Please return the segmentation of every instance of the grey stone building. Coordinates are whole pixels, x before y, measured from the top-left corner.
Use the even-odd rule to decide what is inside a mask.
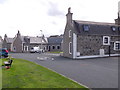
[[[66,16],[67,20],[67,22],[65,28],[63,40],[63,56],[66,57],[72,58],[74,59],[78,59],[82,57],[82,56],[91,57],[101,57],[113,55],[118,55],[120,51],[120,33],[119,20],[120,22],[119,14],[117,19],[115,19],[115,23],[111,23],[95,22],[89,21],[73,20],[72,18],[73,12],[72,14],[69,7],[68,12]]]
[[[49,51],[62,51],[61,48],[61,44],[63,39],[63,35],[58,36],[60,35],[54,35],[52,36],[51,36],[47,38],[48,42],[47,49]]]
[[[47,41],[44,36],[42,37],[37,37],[39,36],[35,37],[25,36],[21,36],[20,32],[18,31],[17,35],[14,40],[13,43],[13,47],[12,51],[15,52],[30,52],[31,48],[36,47],[40,47],[40,49],[44,49],[42,50],[46,51],[47,43]]]
[[[3,48],[7,48],[9,50],[7,51],[12,51],[12,46],[14,38],[10,38],[6,36],[8,35],[5,34],[4,39],[2,45]]]
[[[1,36],[0,37],[0,48],[2,48],[2,46],[3,40]]]

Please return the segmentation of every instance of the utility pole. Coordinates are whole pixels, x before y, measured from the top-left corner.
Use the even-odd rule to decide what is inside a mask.
[[[42,30],[40,30],[41,34],[41,51],[42,49]]]

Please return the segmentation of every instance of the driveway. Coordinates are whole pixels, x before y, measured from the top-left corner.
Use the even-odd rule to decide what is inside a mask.
[[[20,58],[25,59],[31,61],[48,68],[53,70],[72,79],[76,81],[89,87],[90,88],[118,88],[118,57],[100,58],[93,59],[75,60],[70,59],[62,57],[57,54],[40,54],[34,53],[36,54],[26,53],[11,53],[12,56],[16,58]]]

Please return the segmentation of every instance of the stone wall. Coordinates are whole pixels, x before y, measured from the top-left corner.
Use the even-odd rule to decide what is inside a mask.
[[[80,52],[80,55],[83,56],[95,55],[99,55],[100,53],[99,49],[100,51],[100,49],[104,49],[105,53],[105,54],[109,54],[109,45],[103,45],[103,36],[99,35],[90,35],[92,36],[88,35],[80,35],[76,37],[78,38],[77,41],[77,52]],[[118,36],[111,36],[110,50],[111,54],[119,53],[117,52],[119,51],[115,51],[114,48],[114,42],[117,41],[118,41]]]

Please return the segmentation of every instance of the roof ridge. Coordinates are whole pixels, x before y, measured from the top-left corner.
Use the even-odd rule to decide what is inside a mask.
[[[103,22],[90,21],[78,20],[74,20],[75,22],[88,24],[92,24],[103,25],[117,25],[115,23]]]

